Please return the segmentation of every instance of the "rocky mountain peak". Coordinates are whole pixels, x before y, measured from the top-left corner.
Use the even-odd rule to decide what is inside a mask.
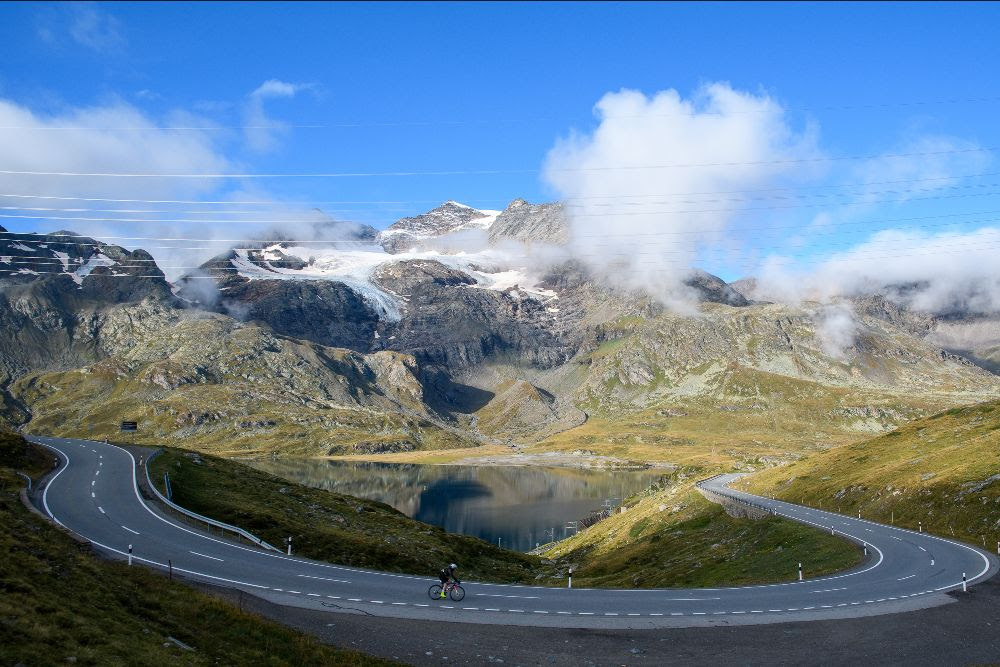
[[[419,247],[423,241],[467,229],[488,229],[496,219],[500,211],[481,210],[453,201],[448,201],[426,213],[398,220],[378,235],[377,242],[389,253],[402,252],[414,247]]]
[[[559,203],[532,204],[523,199],[518,198],[511,202],[504,211],[500,213],[489,229],[488,236],[491,244],[507,241],[516,241],[524,243],[539,243],[562,245],[568,242],[570,234],[569,224],[563,205]]]

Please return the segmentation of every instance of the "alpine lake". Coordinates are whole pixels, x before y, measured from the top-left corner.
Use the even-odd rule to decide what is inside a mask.
[[[363,462],[314,459],[272,459],[247,462],[256,468],[300,484],[383,502],[414,519],[439,526],[450,532],[475,536],[506,548],[522,551],[571,535],[576,528],[575,523],[594,512],[616,507],[626,498],[658,481],[667,471],[660,469],[634,470],[503,465],[433,465]]]

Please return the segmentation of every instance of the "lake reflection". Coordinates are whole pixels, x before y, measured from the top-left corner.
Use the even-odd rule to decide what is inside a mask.
[[[552,467],[427,465],[281,459],[247,462],[256,468],[305,485],[387,503],[408,516],[453,532],[476,536],[495,544],[499,538],[503,547],[526,551],[555,537],[559,539],[567,535],[566,524],[602,508],[608,499],[617,504],[621,498],[646,488],[660,477],[665,471],[610,471]]]

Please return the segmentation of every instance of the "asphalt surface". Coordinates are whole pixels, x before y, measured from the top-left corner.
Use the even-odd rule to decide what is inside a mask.
[[[833,576],[781,584],[733,588],[642,590],[569,589],[463,582],[468,595],[460,602],[430,600],[425,591],[437,578],[366,571],[282,555],[245,546],[207,534],[167,516],[142,498],[136,483],[136,462],[130,452],[112,445],[80,440],[30,437],[58,452],[63,464],[44,489],[43,509],[56,521],[113,556],[127,557],[130,544],[135,562],[164,570],[170,565],[177,574],[193,580],[243,590],[274,604],[316,611],[343,612],[373,616],[500,625],[614,629],[637,629],[788,622],[878,615],[925,608],[955,600],[945,593],[962,589],[964,574],[970,587],[996,573],[999,561],[990,553],[946,539],[738,492],[725,487],[735,476],[721,476],[705,483],[707,489],[751,502],[783,516],[832,531],[868,546],[870,557],[860,568]]]

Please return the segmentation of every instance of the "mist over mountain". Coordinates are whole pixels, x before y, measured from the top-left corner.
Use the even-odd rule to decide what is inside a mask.
[[[68,432],[139,415],[163,438],[189,438],[213,448],[224,442],[250,443],[248,429],[263,448],[313,453],[397,451],[515,441],[533,443],[601,416],[698,414],[710,422],[718,412],[779,410],[789,420],[802,419],[820,403],[830,424],[806,439],[883,429],[933,409],[998,395],[1000,378],[988,372],[998,344],[996,321],[983,313],[925,313],[895,291],[785,301],[771,296],[757,279],[731,283],[689,266],[665,299],[662,292],[607,279],[607,266],[596,266],[574,255],[575,224],[562,204],[533,204],[517,199],[502,211],[482,211],[452,201],[381,231],[328,221],[298,231],[274,229],[250,244],[244,242],[170,284],[151,256],[62,231],[47,235],[3,235],[0,246],[0,298],[3,414],[6,421]]]

